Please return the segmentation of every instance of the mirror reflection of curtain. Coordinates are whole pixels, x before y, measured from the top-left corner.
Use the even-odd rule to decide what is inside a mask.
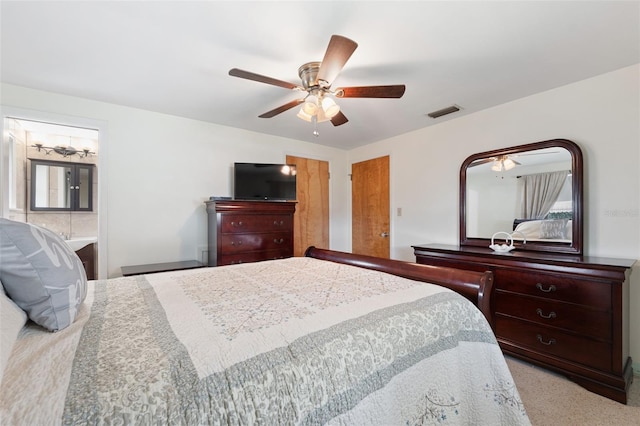
[[[544,219],[558,198],[564,184],[569,171],[552,172],[536,174],[523,176],[524,181],[523,194],[523,218],[530,219]]]

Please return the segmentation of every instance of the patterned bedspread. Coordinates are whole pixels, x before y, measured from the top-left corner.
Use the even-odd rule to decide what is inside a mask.
[[[53,334],[30,323],[23,329],[10,358],[0,392],[1,424],[35,424],[247,425],[334,424],[339,425],[498,424],[530,424],[500,349],[484,317],[468,300],[447,289],[360,268],[309,258],[294,258],[282,260],[90,282],[90,292],[73,326]]]

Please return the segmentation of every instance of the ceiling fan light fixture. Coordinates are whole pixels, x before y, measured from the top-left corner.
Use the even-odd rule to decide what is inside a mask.
[[[324,122],[328,121],[338,113],[340,109],[333,99],[322,97],[322,100],[318,104],[318,98],[313,95],[308,95],[302,107],[296,117],[308,122],[312,122],[315,118],[316,123]]]
[[[312,120],[313,115],[306,113],[305,110],[304,105],[299,111],[297,115],[297,117],[305,121],[309,122],[313,121]]]
[[[507,158],[502,161],[503,166],[505,170],[509,170],[515,167],[516,165],[514,161],[509,158]]]
[[[507,171],[512,169],[516,166],[516,162],[506,156],[502,156],[495,159],[492,165],[491,170],[498,172]]]
[[[310,96],[307,96],[303,105],[303,109],[305,113],[311,116],[315,115],[318,110],[318,102],[317,97],[313,95],[308,95]]]
[[[317,111],[316,116],[318,124],[319,123],[329,121],[331,117],[327,116],[322,108],[319,108]]]
[[[340,110],[340,106],[336,104],[334,100],[328,97],[323,97],[321,104],[322,105],[322,109],[324,113],[329,119],[334,117]]]

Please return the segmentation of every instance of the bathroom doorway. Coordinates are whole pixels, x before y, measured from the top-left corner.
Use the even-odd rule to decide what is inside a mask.
[[[97,279],[99,268],[99,245],[100,223],[99,219],[100,155],[99,145],[100,137],[98,129],[35,120],[17,116],[5,115],[3,122],[4,133],[3,165],[7,168],[2,177],[3,199],[2,216],[12,220],[30,223],[46,228],[61,236],[82,259],[89,279]]]

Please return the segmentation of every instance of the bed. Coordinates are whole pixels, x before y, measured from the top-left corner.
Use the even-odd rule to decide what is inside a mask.
[[[0,395],[0,417],[2,424],[93,424],[196,425],[206,424],[269,425],[318,424],[354,425],[475,424],[531,424],[490,326],[489,298],[493,275],[343,253],[310,247],[304,256],[263,262],[89,281],[84,291],[74,290],[68,300],[80,301],[68,324],[54,332],[35,322],[12,299],[9,268],[4,261],[0,278],[7,293],[1,292],[2,310],[3,367]],[[3,255],[10,244],[2,234]]]
[[[570,219],[545,219],[541,220],[533,219],[515,219],[513,223],[513,239],[524,239],[529,242],[540,241],[550,241],[564,243],[571,243],[572,239],[572,233],[573,221]]]

